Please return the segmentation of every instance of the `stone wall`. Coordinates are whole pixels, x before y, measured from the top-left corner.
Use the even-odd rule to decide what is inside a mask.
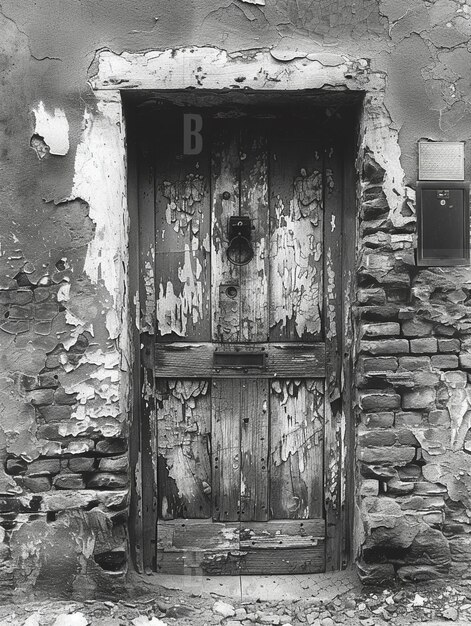
[[[401,211],[403,219],[394,225],[390,218],[391,212],[383,190],[385,171],[366,149],[362,155],[359,223],[356,315],[358,335],[356,380],[358,385],[358,455],[363,533],[359,571],[363,582],[375,583],[397,577],[404,580],[422,580],[446,575],[463,576],[468,569],[471,546],[471,464],[471,398],[469,380],[471,369],[471,311],[469,304],[471,277],[468,267],[446,268],[419,268],[415,262],[416,228],[413,202],[404,201]]]
[[[57,589],[85,594],[101,584],[109,587],[108,573],[122,577],[127,567],[128,460],[126,435],[106,437],[106,429],[80,419],[80,409],[84,410],[83,394],[88,383],[88,398],[108,392],[109,385],[100,354],[95,345],[95,363],[91,364],[89,358],[94,346],[94,337],[88,332],[82,332],[75,337],[72,344],[57,343],[56,333],[65,328],[65,308],[60,301],[60,287],[56,284],[41,286],[31,284],[1,291],[2,331],[9,334],[20,347],[11,348],[1,355],[3,360],[28,356],[28,349],[42,352],[44,362],[37,375],[16,374],[11,382],[23,402],[21,412],[15,409],[15,399],[3,389],[2,406],[3,411],[2,438],[3,445],[0,505],[0,587],[3,597],[18,588]],[[65,383],[67,370],[77,372],[75,385],[69,377]],[[101,372],[99,383],[93,377]],[[27,282],[19,277],[17,282]]]
[[[95,232],[95,224],[89,217],[89,207],[86,202],[77,199],[44,207],[50,222],[39,220],[36,247],[26,255],[21,249],[1,260],[2,272],[0,295],[0,357],[3,373],[0,379],[0,586],[2,598],[17,590],[35,589],[87,594],[102,586],[108,589],[110,575],[116,584],[123,580],[127,567],[127,515],[129,499],[128,445],[126,415],[121,410],[119,379],[116,371],[121,359],[118,343],[111,339],[105,323],[111,312],[110,301],[99,287],[82,274],[84,250]]]

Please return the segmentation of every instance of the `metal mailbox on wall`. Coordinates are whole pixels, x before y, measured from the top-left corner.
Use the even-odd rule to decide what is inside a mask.
[[[417,187],[417,212],[418,246],[417,261],[418,265],[444,266],[468,264],[470,259],[469,208],[469,184],[464,182],[456,183],[448,181],[433,182],[418,182]]]
[[[421,266],[448,266],[469,264],[470,258],[469,209],[469,183],[464,182],[464,144],[460,142],[419,142],[419,176],[420,180],[417,184],[417,229],[418,235],[417,264]]]

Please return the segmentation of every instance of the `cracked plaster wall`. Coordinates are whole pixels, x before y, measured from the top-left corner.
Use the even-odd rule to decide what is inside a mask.
[[[405,424],[414,438],[414,454],[423,449],[424,468],[419,483],[434,485],[443,501],[440,516],[410,521],[395,489],[376,495],[372,483],[366,484],[360,525],[367,565],[389,565],[378,572],[390,575],[394,557],[378,548],[391,537],[382,531],[387,515],[407,526],[407,539],[398,540],[399,549],[408,550],[407,568],[424,537],[439,534],[443,571],[469,551],[469,476],[465,468],[468,450],[470,340],[468,299],[470,276],[467,269],[419,270],[410,262],[414,239],[413,187],[416,179],[417,139],[469,140],[471,132],[471,88],[469,84],[471,9],[469,0],[366,0],[276,1],[254,2],[210,0],[176,3],[165,0],[133,4],[106,0],[53,0],[32,6],[2,0],[0,13],[2,85],[8,96],[0,102],[2,169],[0,241],[0,382],[1,386],[0,455],[1,546],[0,585],[6,591],[31,584],[52,586],[63,580],[68,590],[96,587],[105,575],[124,571],[128,486],[126,455],[129,353],[126,320],[127,221],[116,209],[125,172],[119,145],[102,145],[111,124],[120,124],[119,104],[98,99],[88,83],[96,52],[106,48],[118,53],[210,44],[232,53],[249,49],[270,49],[274,62],[281,64],[315,55],[326,67],[335,66],[340,55],[369,59],[372,70],[387,77],[383,108],[365,124],[362,162],[369,162],[359,192],[366,223],[374,215],[376,223],[360,231],[358,304],[411,310],[413,319],[425,324],[415,337],[456,340],[454,347],[458,363],[451,375],[446,367],[432,367],[430,405],[417,411],[428,423]],[[368,453],[373,464],[396,468],[389,480],[408,463],[407,459],[385,460]],[[68,564],[60,578],[49,547],[59,545]],[[390,376],[380,388],[403,398],[398,379]],[[380,430],[397,433],[397,411],[389,409],[394,421],[382,423]],[[430,412],[449,409],[449,417],[432,417],[447,423],[430,425]],[[382,195],[369,191],[376,186],[384,190],[385,206],[381,212]],[[470,179],[470,152],[468,140],[466,178]],[[371,259],[368,272],[361,268],[365,254]],[[371,412],[362,407],[364,428]],[[388,479],[365,477],[384,486]],[[95,155],[106,155],[107,169]],[[53,130],[54,146],[46,143]],[[362,290],[381,290],[375,296]]]

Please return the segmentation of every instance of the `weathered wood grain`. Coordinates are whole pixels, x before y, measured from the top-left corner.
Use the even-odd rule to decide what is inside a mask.
[[[185,273],[185,284],[196,294],[198,285],[196,245],[204,240],[203,299],[212,308],[205,322],[198,306],[195,321],[187,321],[183,334],[179,304],[184,301],[187,311],[194,309],[191,298],[170,306],[162,319],[172,330],[157,337],[152,353],[143,354],[143,364],[152,369],[159,388],[159,511],[156,566],[162,573],[249,574],[318,572],[339,564],[345,551],[342,536],[344,497],[345,449],[342,429],[345,425],[340,399],[342,334],[341,275],[342,180],[340,155],[330,149],[325,155],[314,125],[299,119],[283,125],[235,119],[212,120],[212,149],[198,170],[205,182],[187,178],[191,173],[176,152],[168,164],[162,164],[161,200],[164,218],[157,231],[156,247],[163,234],[165,257],[155,275],[159,286],[165,273],[177,285],[186,256],[190,253],[191,276]],[[248,215],[253,223],[254,258],[247,266],[237,267],[227,261],[229,216]],[[210,219],[193,232],[190,225],[194,218],[189,199]],[[211,390],[200,393],[207,380]],[[257,367],[249,356],[257,355]]]
[[[322,153],[321,146],[313,138],[308,141],[288,141],[274,138],[270,164],[271,177],[270,202],[270,219],[271,223],[270,246],[270,340],[277,341],[306,340],[320,338],[322,329],[323,277],[323,199]]]
[[[155,328],[155,293],[154,270],[155,241],[154,188],[154,147],[149,135],[145,133],[145,120],[141,120],[138,156],[138,206],[139,226],[138,241],[139,267],[146,270],[139,273],[138,303],[137,321],[139,333],[139,374],[135,381],[140,399],[138,412],[141,417],[139,431],[139,458],[135,467],[137,471],[136,482],[140,488],[140,515],[142,515],[142,543],[140,547],[142,555],[142,566],[145,571],[151,571],[155,566],[155,545],[157,510],[157,453],[155,399],[155,379],[152,366]]]
[[[291,548],[273,549],[259,549],[248,550],[246,555],[241,549],[240,574],[264,575],[268,572],[273,575],[290,574],[316,573],[323,572],[325,568],[325,553],[324,541],[322,540],[315,546],[290,549]]]
[[[183,114],[179,113],[160,126],[155,140],[158,146],[155,168],[155,209],[156,231],[155,251],[157,340],[166,341],[170,339],[210,340],[210,333],[210,214],[209,141],[203,141],[203,151],[198,155],[182,155],[183,141],[182,136]]]
[[[212,385],[211,425],[212,441],[211,459],[212,463],[212,511],[213,519],[219,521],[234,521],[239,520],[240,502],[240,474],[241,458],[240,435],[241,387],[243,381],[232,379],[213,380]]]
[[[191,575],[236,575],[240,574],[240,556],[237,550],[232,551],[224,550],[220,551],[216,550],[189,550],[157,550],[157,556],[156,560],[157,572],[164,574]]]
[[[293,547],[294,544],[311,545],[316,541],[323,539],[325,532],[325,521],[321,518],[317,518],[305,520],[281,520],[230,522],[216,522],[211,519],[195,519],[179,518],[170,520],[160,520],[159,525],[159,534],[157,543],[158,549],[238,549],[238,546],[263,548],[268,547]]]
[[[264,123],[258,119],[257,123],[247,120],[240,129],[240,215],[250,217],[252,224],[252,240],[254,257],[247,265],[240,267],[240,341],[265,341],[269,339],[268,316],[269,289],[268,278],[269,267],[268,248],[269,214],[268,183],[268,163],[269,159],[267,130]]]
[[[141,435],[142,425],[141,419],[132,419],[130,425],[129,448],[129,461],[132,481],[136,488],[131,490],[130,501],[129,527],[130,547],[131,557],[137,571],[141,573],[144,571],[143,554],[143,520]],[[132,219],[130,223],[129,239],[130,243],[130,256],[129,279],[129,309],[131,317],[131,329],[132,343],[135,347],[132,362],[132,411],[135,416],[140,415],[141,407],[141,371],[140,352],[137,348],[140,344],[140,315],[139,296],[141,259],[139,253],[139,227],[140,219]],[[140,187],[138,177],[138,156],[142,142],[138,128],[137,120],[131,118],[127,126],[128,140],[128,203],[130,214],[139,216],[139,193]],[[154,554],[152,548],[149,553]]]
[[[174,519],[176,520],[162,521],[159,524],[159,533],[157,547],[162,550],[169,549],[186,549],[193,550],[197,549],[206,550],[221,550],[225,549],[236,550],[239,548],[239,522],[230,523],[216,522],[211,519],[202,520],[186,519]]]
[[[318,342],[309,344],[292,343],[250,344],[240,344],[233,346],[226,344],[192,343],[155,344],[155,375],[171,377],[178,376],[189,378],[211,377],[216,378],[246,378],[255,376],[261,378],[272,378],[292,376],[298,378],[316,378],[325,376],[325,348],[323,343]],[[267,365],[265,369],[247,367],[238,369],[214,366],[214,353],[216,349],[222,351],[235,352],[237,348],[243,351],[265,351],[267,355]]]
[[[268,394],[269,382],[265,379],[247,379],[241,382],[241,428],[241,457],[240,480],[240,520],[267,520],[269,511],[268,494],[269,416],[269,399]]]
[[[157,555],[157,571],[164,574],[197,575],[266,575],[269,571],[272,575],[319,573],[325,570],[324,542],[320,540],[317,546],[299,548],[232,550],[213,551],[207,550],[184,550],[166,551],[158,550]]]
[[[285,379],[272,382],[270,400],[271,411],[270,448],[271,452],[270,465],[270,499],[271,517],[278,519],[307,519],[311,517],[321,517],[323,513],[323,450],[324,412],[324,380],[305,380]]]
[[[326,567],[330,570],[339,569],[341,564],[342,542],[341,538],[342,494],[342,438],[344,434],[341,395],[341,370],[343,342],[342,329],[343,280],[342,271],[343,201],[343,157],[339,149],[338,141],[332,140],[325,148],[325,215],[324,242],[325,302],[326,387],[324,486],[327,536],[326,543]]]
[[[210,424],[210,399],[208,382],[203,380],[159,379],[156,387],[159,467],[159,516],[164,519],[178,517],[205,518],[211,516],[211,466],[209,454]]]
[[[242,522],[240,526],[240,549],[253,548],[265,549],[263,548],[302,547],[316,545],[325,537],[325,522],[321,517],[305,520],[270,520],[266,522]]]
[[[159,522],[159,531],[157,547],[157,557],[158,571],[163,573],[196,574],[265,574],[274,567],[275,573],[312,573],[323,571],[324,563],[324,538],[325,522],[321,519],[298,521],[280,521],[232,523],[225,523],[201,520],[176,519]]]
[[[231,216],[239,215],[240,205],[240,178],[239,139],[236,124],[232,121],[222,122],[216,119],[214,122],[211,158],[212,220],[211,250],[212,262],[211,286],[212,298],[212,338],[216,341],[231,342],[240,340],[240,309],[241,303],[240,286],[240,269],[229,262],[227,257],[228,239],[228,223]]]

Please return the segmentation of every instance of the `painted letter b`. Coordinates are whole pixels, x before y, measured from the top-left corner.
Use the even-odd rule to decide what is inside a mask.
[[[183,115],[183,151],[185,155],[197,155],[201,153],[203,146],[203,139],[201,133],[203,124],[202,115],[189,113]]]

